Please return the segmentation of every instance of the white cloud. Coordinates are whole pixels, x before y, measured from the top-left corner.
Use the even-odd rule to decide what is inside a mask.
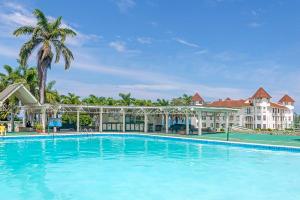
[[[18,57],[18,53],[19,53],[17,48],[12,48],[11,46],[7,46],[2,44],[0,44],[0,55],[5,57],[12,58],[16,58]]]
[[[35,18],[30,10],[24,6],[20,4],[10,2],[6,2],[0,5],[0,32],[1,30],[0,36],[3,37],[12,37],[12,33],[17,27],[26,25],[30,25],[34,26],[36,23],[36,18]],[[74,46],[81,46],[87,43],[91,42],[95,42],[99,41],[100,38],[101,40],[101,36],[93,34],[86,34],[81,32],[70,26],[67,22],[63,21],[62,26],[70,28],[74,30],[77,34],[77,36],[73,38],[69,38],[67,39],[67,43]],[[47,16],[47,18],[51,20],[55,20],[55,17],[51,16]]]
[[[136,54],[140,53],[140,51],[139,50],[129,49],[127,47],[125,42],[119,40],[117,41],[113,41],[109,43],[109,46],[115,50],[120,53],[125,53],[133,55]]]
[[[109,46],[119,52],[125,52],[127,50],[124,42],[120,41],[112,41],[114,42],[110,42],[109,45]]]
[[[151,44],[152,42],[152,38],[148,37],[138,37],[137,40],[139,43],[144,44]]]
[[[252,28],[257,28],[262,26],[262,24],[257,22],[252,22],[247,25]]]
[[[194,43],[192,43],[180,38],[174,38],[175,41],[181,44],[191,47],[195,48],[199,48],[199,45],[198,45]]]
[[[208,50],[204,49],[203,50],[197,51],[196,50],[195,54],[200,55],[202,55],[208,53]]]
[[[115,3],[118,7],[121,12],[124,13],[128,12],[128,10],[133,9],[131,8],[135,7],[136,4],[134,0],[114,0]]]

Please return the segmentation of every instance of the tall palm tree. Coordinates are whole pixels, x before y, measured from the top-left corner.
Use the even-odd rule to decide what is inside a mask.
[[[63,27],[62,22],[62,17],[58,17],[57,19],[50,23],[47,18],[41,10],[35,9],[33,13],[37,20],[37,24],[34,26],[22,26],[15,30],[13,34],[17,37],[23,35],[30,35],[31,37],[21,48],[19,53],[21,65],[26,66],[28,59],[36,48],[38,48],[37,59],[37,64],[39,83],[39,98],[41,104],[45,104],[45,95],[47,75],[47,70],[51,68],[51,66],[54,55],[52,48],[53,46],[55,49],[55,63],[59,62],[61,56],[63,56],[65,63],[65,69],[69,68],[72,60],[74,60],[73,54],[69,48],[65,44],[66,37],[72,37],[77,36],[75,32],[69,28]]]

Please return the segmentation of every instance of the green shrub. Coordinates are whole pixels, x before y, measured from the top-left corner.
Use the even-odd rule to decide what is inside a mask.
[[[36,124],[35,127],[36,130],[44,130],[43,125],[41,124]]]

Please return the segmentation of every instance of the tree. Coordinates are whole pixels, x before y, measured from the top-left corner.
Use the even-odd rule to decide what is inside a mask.
[[[52,68],[51,66],[54,55],[52,48],[52,45],[55,49],[55,63],[59,62],[61,56],[63,56],[65,64],[65,69],[69,68],[72,60],[74,60],[73,54],[69,48],[65,45],[65,41],[67,37],[72,37],[77,36],[75,32],[69,28],[64,27],[62,24],[62,17],[58,17],[57,19],[50,23],[44,14],[44,13],[37,9],[35,9],[33,13],[37,20],[37,24],[34,26],[23,26],[16,29],[13,34],[17,37],[23,35],[31,35],[31,37],[28,41],[24,43],[20,50],[19,56],[21,65],[26,66],[28,60],[34,50],[38,47],[37,60],[37,64],[39,84],[39,99],[41,104],[45,104],[45,97],[47,74],[47,70]]]
[[[61,98],[61,102],[65,104],[76,104],[74,105],[78,104],[77,105],[81,103],[80,99],[81,98],[73,93],[68,93],[68,95],[62,95]]]
[[[155,103],[159,106],[168,106],[169,105],[169,101],[168,101],[164,99],[157,99],[157,103]]]
[[[8,86],[12,84],[21,82],[23,83],[24,81],[21,75],[21,71],[20,68],[14,68],[8,65],[4,65],[3,67],[5,71],[5,73],[0,73],[0,84],[1,90],[5,89]],[[2,112],[0,117],[5,120],[8,116],[10,113],[10,118],[12,127],[12,131],[14,131],[14,119],[18,109],[18,101],[16,97],[13,96],[6,100],[4,107],[7,108]]]
[[[128,94],[123,93],[119,93],[119,95],[122,99],[122,104],[126,106],[130,106],[132,102],[132,101],[135,99],[131,98],[131,93],[126,93]]]
[[[56,103],[60,102],[60,96],[57,90],[54,90],[53,88],[56,82],[57,81],[52,81],[48,83],[46,89],[46,102],[49,103]]]

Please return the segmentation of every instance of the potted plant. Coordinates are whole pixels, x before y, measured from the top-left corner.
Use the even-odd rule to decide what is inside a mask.
[[[44,133],[44,129],[42,124],[36,124],[35,127],[35,131],[38,133]]]

